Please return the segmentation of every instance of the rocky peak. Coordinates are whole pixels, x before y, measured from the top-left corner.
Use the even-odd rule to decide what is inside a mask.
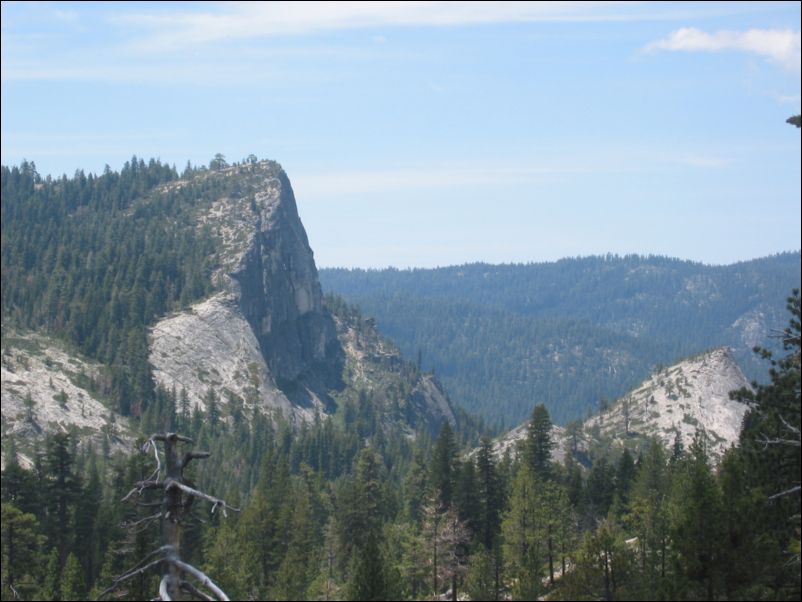
[[[585,431],[597,430],[601,434],[616,438],[639,436],[655,436],[669,446],[678,433],[687,448],[698,429],[704,429],[709,437],[711,451],[720,456],[729,446],[737,443],[743,418],[748,408],[745,404],[729,399],[729,391],[751,386],[734,359],[732,348],[721,347],[685,359],[669,367],[657,370],[637,388],[615,401],[604,411],[585,422]]]
[[[723,347],[714,349],[680,361],[671,366],[659,369],[632,391],[608,404],[600,413],[589,418],[577,428],[569,430],[555,425],[552,436],[555,446],[553,456],[556,461],[563,461],[566,447],[576,445],[580,451],[607,444],[637,446],[639,442],[655,437],[667,446],[672,445],[677,434],[687,449],[699,429],[705,430],[714,461],[729,447],[737,443],[744,415],[748,409],[747,405],[730,399],[728,392],[750,386],[734,358],[732,349]],[[496,452],[502,453],[515,446],[526,437],[526,424],[522,424],[495,441]]]
[[[280,410],[292,418],[307,419],[330,404],[325,390],[337,386],[340,351],[333,320],[322,304],[322,294],[311,249],[298,213],[289,179],[277,163],[267,161],[230,168],[166,186],[165,190],[182,186],[199,187],[212,177],[220,191],[198,207],[197,228],[210,231],[215,241],[213,282],[220,292],[187,310],[163,319],[152,328],[150,358],[157,382],[169,388],[185,389],[192,401],[199,405],[209,388],[241,397],[247,405]]]
[[[384,342],[367,319],[355,324],[346,319],[335,318],[324,303],[312,251],[299,216],[289,179],[277,163],[261,162],[201,175],[187,182],[174,182],[163,188],[194,187],[199,190],[197,229],[210,232],[215,242],[213,280],[217,293],[188,309],[162,319],[150,331],[150,358],[156,380],[169,389],[186,390],[190,400],[200,406],[209,389],[215,390],[223,405],[232,394],[242,399],[246,408],[280,411],[294,423],[312,420],[317,413],[333,411],[339,401],[358,391],[368,396],[389,423],[403,422],[414,429],[455,419],[446,395],[432,377],[413,373],[397,351]],[[215,190],[211,196],[201,190]]]

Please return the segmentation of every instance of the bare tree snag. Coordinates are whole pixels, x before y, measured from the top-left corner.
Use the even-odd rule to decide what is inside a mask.
[[[156,465],[154,471],[147,479],[138,482],[122,500],[135,499],[139,506],[160,506],[160,512],[128,524],[128,528],[142,525],[146,527],[160,520],[162,546],[146,556],[135,566],[115,579],[111,585],[99,596],[102,598],[128,580],[158,566],[161,572],[158,600],[181,600],[183,591],[203,600],[229,600],[228,596],[210,578],[197,568],[180,559],[182,528],[187,521],[192,500],[197,497],[212,504],[211,510],[213,514],[219,507],[227,517],[227,510],[240,511],[222,500],[198,490],[183,475],[184,470],[192,460],[209,458],[209,452],[188,451],[180,460],[177,446],[181,444],[191,444],[192,440],[176,433],[153,434],[143,446],[142,453],[148,453],[152,447]],[[160,503],[138,501],[145,490],[159,489],[164,492]],[[156,442],[162,443],[164,448],[162,461]],[[188,579],[193,578],[198,586]]]

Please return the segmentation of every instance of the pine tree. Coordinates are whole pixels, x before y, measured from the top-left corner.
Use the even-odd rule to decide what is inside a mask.
[[[772,531],[774,537],[791,555],[794,564],[800,571],[800,501],[802,465],[802,455],[799,451],[802,441],[802,401],[800,394],[801,311],[799,289],[794,289],[787,301],[787,308],[791,316],[788,325],[780,335],[786,355],[779,360],[769,351],[759,347],[754,350],[770,363],[768,384],[753,383],[753,388],[730,393],[734,398],[751,404],[751,408],[744,419],[740,442],[753,487],[760,488],[765,499],[770,501],[772,512],[766,516],[768,529]]]
[[[354,557],[350,580],[346,589],[348,600],[387,600],[387,578],[382,554],[375,537],[372,533],[357,551]]]
[[[423,526],[423,535],[429,548],[429,563],[432,567],[432,584],[433,592],[436,596],[443,586],[450,586],[452,599],[457,600],[457,591],[458,585],[466,571],[466,546],[469,540],[469,531],[464,522],[460,520],[457,510],[454,506],[447,508],[435,493],[423,508],[424,521]]]
[[[601,456],[594,461],[586,482],[586,496],[589,503],[591,511],[596,518],[600,518],[606,516],[613,502],[615,489],[614,478],[614,470],[607,460],[606,456]]]
[[[27,598],[32,592],[35,576],[35,572],[39,561],[38,552],[39,547],[38,524],[35,516],[21,511],[10,502],[2,502],[0,506],[2,514],[2,537],[0,541],[2,545],[2,599],[20,599],[24,594]]]
[[[529,463],[520,463],[513,482],[508,510],[502,524],[502,533],[504,544],[504,555],[507,565],[507,573],[515,582],[513,595],[515,599],[536,599],[541,589],[541,569],[544,558],[542,515],[540,511],[537,489],[539,485]]]
[[[641,564],[641,570],[647,585],[652,592],[664,591],[664,587],[668,569],[669,527],[668,499],[670,483],[665,450],[660,442],[652,441],[645,454],[632,487],[630,502],[630,512],[629,519],[638,537],[639,556]]]
[[[617,497],[622,514],[626,512],[628,507],[630,490],[631,486],[636,474],[636,469],[634,460],[628,449],[625,448],[616,466],[615,481],[615,494]]]
[[[502,508],[504,500],[504,493],[492,450],[492,445],[489,438],[483,437],[476,457],[477,473],[477,484],[476,495],[479,505],[479,517],[477,523],[476,534],[487,551],[492,549],[500,530]]]
[[[465,589],[471,600],[498,600],[498,587],[496,581],[496,575],[494,554],[492,550],[488,550],[481,546],[469,559],[465,585]]]
[[[44,461],[45,481],[45,497],[49,507],[47,527],[46,532],[50,541],[56,543],[59,553],[60,565],[65,562],[68,552],[70,528],[73,523],[72,511],[74,503],[81,489],[81,484],[73,469],[74,456],[71,450],[72,445],[71,436],[67,433],[58,433],[48,437],[46,444],[46,452]]]
[[[473,460],[469,458],[458,468],[457,480],[455,484],[454,501],[460,518],[473,535],[478,533],[478,527],[481,520],[481,500],[478,494],[478,485],[475,465]]]
[[[527,429],[526,448],[526,458],[534,473],[538,478],[547,479],[551,477],[551,455],[552,445],[551,434],[552,424],[547,410],[543,404],[538,404],[533,411],[532,417]]]
[[[86,590],[83,571],[77,558],[73,553],[69,553],[62,574],[60,586],[61,595],[60,599],[65,601],[80,600],[84,598]]]
[[[95,525],[100,507],[102,492],[99,475],[94,453],[90,450],[90,457],[88,471],[88,479],[75,503],[75,524],[74,531],[75,539],[73,548],[81,563],[84,572],[83,577],[85,583],[92,583],[98,569],[98,547],[99,543],[96,533]]]
[[[52,547],[47,558],[47,564],[42,587],[37,597],[42,600],[49,601],[53,601],[60,600],[61,586],[60,588],[61,568],[59,560],[59,553],[56,547]]]
[[[451,507],[456,477],[457,457],[457,446],[453,431],[447,420],[443,425],[436,441],[430,473],[433,488],[442,503],[446,507]]]
[[[632,574],[634,563],[634,555],[624,541],[622,533],[610,519],[603,519],[595,531],[586,532],[582,543],[575,557],[575,565],[561,580],[561,593],[567,600],[582,599],[600,599],[604,600],[633,599],[621,594],[621,590],[626,590],[632,580]],[[649,593],[647,598],[652,599],[653,593]]]
[[[690,596],[713,600],[720,586],[721,572],[723,531],[722,526],[722,502],[719,488],[710,470],[704,431],[699,431],[685,458],[680,462],[672,489],[671,538],[676,567],[679,573],[690,582]]]

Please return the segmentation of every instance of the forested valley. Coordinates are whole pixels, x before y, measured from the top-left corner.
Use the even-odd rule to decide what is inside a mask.
[[[716,346],[731,345],[739,364],[749,379],[766,380],[765,369],[751,348],[761,344],[778,353],[782,346],[768,334],[783,321],[783,300],[790,289],[800,287],[800,254],[791,252],[730,265],[712,266],[660,256],[616,255],[570,258],[554,262],[498,265],[480,263],[431,269],[321,269],[323,288],[343,297],[377,319],[381,331],[395,340],[407,357],[418,358],[424,369],[434,370],[450,391],[469,410],[506,429],[522,422],[531,411],[529,399],[544,403],[556,421],[561,424],[598,411],[600,402],[619,398],[656,368]]]
[[[211,226],[195,227],[197,206],[244,191],[238,170],[276,170],[272,164],[257,169],[255,159],[183,170],[133,158],[121,171],[56,180],[40,178],[33,163],[2,170],[2,274],[4,379],[26,368],[11,349],[25,341],[19,333],[39,331],[102,366],[98,376],[74,377],[106,404],[109,415],[101,441],[121,440],[121,420],[129,421],[136,434],[127,454],[93,443],[81,429],[45,430],[33,400],[19,418],[30,437],[16,438],[4,412],[2,491],[2,596],[3,600],[169,599],[171,590],[188,599],[369,600],[466,599],[799,600],[800,293],[789,297],[790,322],[779,345],[768,339],[762,352],[763,384],[733,394],[751,405],[738,445],[719,458],[712,456],[703,430],[690,445],[611,445],[606,453],[555,463],[550,411],[531,397],[527,435],[517,448],[497,455],[484,422],[455,408],[452,419],[435,419],[408,404],[422,398],[425,362],[401,360],[376,332],[374,321],[334,295],[323,302],[357,363],[345,363],[343,387],[331,393],[333,411],[317,413],[313,421],[291,422],[225,390],[209,389],[201,404],[191,404],[185,391],[156,386],[148,359],[149,326],[163,313],[183,310],[213,292],[214,248],[221,236]],[[63,392],[52,395],[61,408],[78,408]],[[166,442],[185,456],[179,468]],[[370,387],[358,384],[365,371],[373,373]]]

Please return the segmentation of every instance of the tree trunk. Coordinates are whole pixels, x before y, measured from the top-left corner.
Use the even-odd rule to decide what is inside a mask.
[[[181,521],[183,510],[182,490],[176,487],[167,487],[164,494],[161,524],[162,532],[162,544],[172,547],[175,558],[180,558],[181,530]],[[170,437],[166,437],[164,441],[166,464],[166,482],[174,481],[183,482],[182,469],[175,443]],[[180,573],[173,563],[166,563],[167,572],[163,571],[163,576],[169,575],[167,582],[167,592],[172,600],[180,600],[181,593],[180,586],[181,577]]]

